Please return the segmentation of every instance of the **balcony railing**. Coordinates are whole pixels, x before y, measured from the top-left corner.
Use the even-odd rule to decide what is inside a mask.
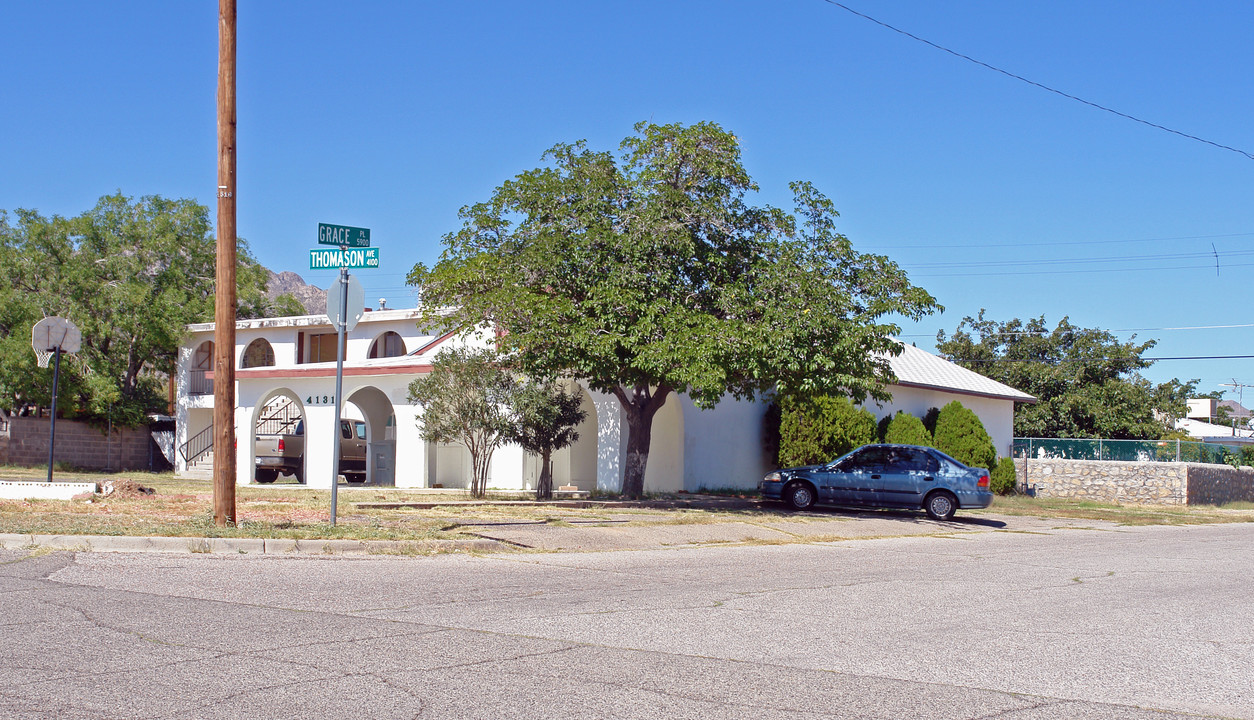
[[[194,395],[211,395],[214,393],[213,380],[207,376],[210,371],[194,369],[190,371],[189,386],[189,394]]]

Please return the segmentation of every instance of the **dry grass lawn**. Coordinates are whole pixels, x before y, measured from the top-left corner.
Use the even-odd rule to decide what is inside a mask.
[[[781,505],[765,505],[761,509],[719,510],[612,507],[559,507],[537,503],[513,503],[506,505],[457,504],[469,500],[462,490],[438,493],[391,488],[339,487],[337,525],[329,524],[330,491],[283,483],[236,488],[237,527],[217,527],[212,520],[212,481],[138,472],[109,474],[72,471],[55,473],[58,481],[110,482],[123,489],[108,496],[97,495],[75,500],[0,500],[0,532],[21,534],[324,539],[377,539],[415,541],[463,537],[460,528],[468,523],[521,522],[652,525],[739,522],[788,515]],[[1244,503],[1221,507],[1138,507],[1014,496],[997,498],[992,508],[977,513],[1096,519],[1125,525],[1254,522],[1254,504]],[[40,468],[0,467],[0,479],[43,480],[47,471]],[[355,507],[359,503],[413,502],[450,503],[429,508],[367,509]],[[503,499],[526,499],[529,495],[514,494]],[[139,486],[155,490],[151,495],[136,490]]]

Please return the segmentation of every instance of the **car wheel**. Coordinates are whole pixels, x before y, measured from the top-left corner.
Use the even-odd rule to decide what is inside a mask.
[[[815,493],[813,487],[806,483],[802,482],[794,482],[785,487],[783,494],[783,498],[792,510],[805,510],[813,506],[815,499]]]
[[[255,473],[255,482],[262,484],[267,484],[275,482],[279,471],[267,469],[258,469]]]
[[[946,491],[936,491],[929,495],[925,501],[925,509],[929,517],[934,520],[945,521],[951,520],[957,510],[957,502],[955,497],[950,493]]]

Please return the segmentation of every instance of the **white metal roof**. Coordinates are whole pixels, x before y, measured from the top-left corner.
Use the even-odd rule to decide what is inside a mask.
[[[1032,403],[1037,402],[1035,397],[1009,386],[986,377],[911,345],[902,343],[903,351],[900,355],[890,358],[890,365],[898,380],[897,385],[935,389],[965,394]]]

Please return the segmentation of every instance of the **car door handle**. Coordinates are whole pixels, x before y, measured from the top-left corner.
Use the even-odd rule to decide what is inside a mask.
[[[934,477],[930,476],[925,476],[924,479],[926,481],[934,481]]]
[[[877,474],[872,474],[871,477],[873,479],[880,479],[881,477],[881,475]]]

